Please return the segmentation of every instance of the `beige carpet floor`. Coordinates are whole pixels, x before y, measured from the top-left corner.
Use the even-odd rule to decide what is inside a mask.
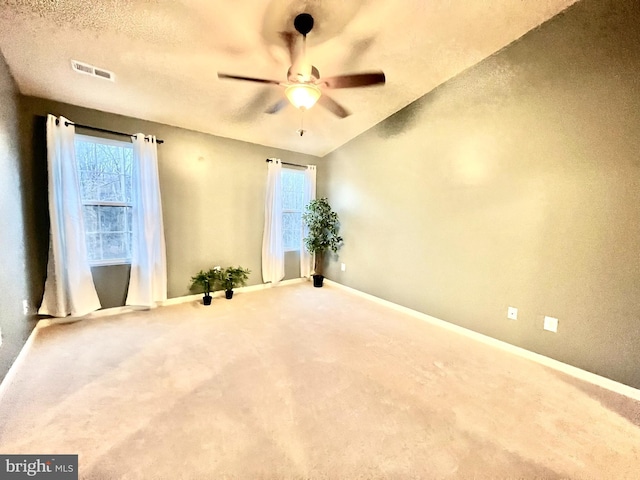
[[[390,309],[331,285],[317,290],[307,283],[238,294],[231,300],[217,297],[209,308],[197,302],[38,329],[34,342],[0,400],[0,453],[79,453],[80,478],[95,479],[640,479],[640,403]]]

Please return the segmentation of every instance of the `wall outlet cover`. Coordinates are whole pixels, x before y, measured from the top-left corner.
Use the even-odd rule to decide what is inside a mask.
[[[508,307],[507,318],[511,319],[512,320],[517,320],[518,309],[515,307]]]

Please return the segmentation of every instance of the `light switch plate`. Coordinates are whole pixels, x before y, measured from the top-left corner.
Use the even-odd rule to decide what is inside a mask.
[[[512,320],[517,320],[518,309],[515,307],[508,307],[507,318],[511,319]]]
[[[545,316],[544,319],[544,324],[543,328],[548,331],[555,332],[557,332],[558,324],[558,319],[554,317]]]

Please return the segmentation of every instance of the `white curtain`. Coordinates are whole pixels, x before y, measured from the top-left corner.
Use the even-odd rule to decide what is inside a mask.
[[[304,244],[303,240],[308,234],[308,229],[304,223],[302,225],[302,230],[300,254],[300,267],[301,277],[310,277],[313,269],[312,263],[313,261],[313,255],[308,252]],[[305,206],[312,200],[316,198],[316,165],[308,165],[305,171],[304,193],[303,204]]]
[[[44,295],[38,313],[57,317],[74,316],[82,316],[101,308],[92,277],[87,255],[80,186],[74,145],[75,127],[65,118],[48,115],[46,128],[47,142],[48,191],[50,224],[50,238],[49,253]]]
[[[157,303],[167,299],[166,253],[158,172],[157,148],[156,137],[139,134],[132,136],[133,149],[132,196],[133,209],[132,214],[133,233],[132,238],[131,272],[126,304],[131,305],[154,307]]]
[[[282,196],[281,177],[282,165],[280,159],[273,159],[268,164],[267,186],[265,204],[265,218],[262,249],[262,277],[264,283],[270,282],[277,283],[284,277],[284,252],[282,226]]]

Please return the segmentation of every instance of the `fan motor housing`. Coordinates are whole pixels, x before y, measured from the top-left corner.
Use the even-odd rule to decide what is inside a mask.
[[[293,66],[288,69],[287,76],[288,81],[292,83],[301,83],[301,79],[298,77],[299,73],[292,71]],[[320,79],[320,75],[319,71],[315,66],[311,66],[311,77],[308,81],[303,83],[315,83]]]

